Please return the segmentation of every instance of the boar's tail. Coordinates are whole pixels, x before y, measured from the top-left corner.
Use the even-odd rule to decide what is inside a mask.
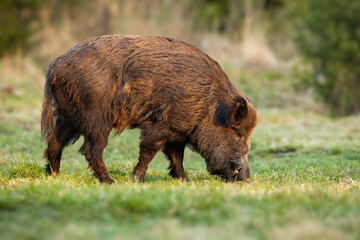
[[[43,141],[46,140],[46,142],[49,142],[49,139],[53,133],[55,128],[54,117],[52,107],[52,99],[51,86],[53,75],[51,72],[50,68],[47,72],[44,90],[44,95],[42,108],[41,123],[41,138]]]

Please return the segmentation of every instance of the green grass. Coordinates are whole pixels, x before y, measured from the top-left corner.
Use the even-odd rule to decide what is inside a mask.
[[[0,239],[200,239],[360,239],[360,116],[356,116],[333,120],[317,114],[307,108],[315,105],[306,98],[303,104],[301,99],[306,97],[294,93],[289,82],[283,74],[276,73],[260,74],[240,74],[231,72],[233,83],[251,99],[259,113],[259,123],[252,136],[252,148],[249,154],[250,167],[252,176],[248,183],[227,183],[207,173],[204,160],[197,154],[186,149],[184,165],[188,181],[182,183],[170,178],[167,171],[168,162],[160,152],[151,163],[143,184],[133,183],[131,179],[132,170],[137,161],[139,130],[126,131],[119,136],[111,135],[104,157],[111,176],[116,181],[113,186],[100,185],[88,169],[85,159],[77,152],[82,143],[82,139],[65,149],[60,175],[55,178],[46,176],[43,169],[44,161],[42,154],[45,146],[40,140],[39,120],[43,85],[35,82],[31,75],[20,81],[15,81],[11,84],[20,91],[18,95],[0,93]]]

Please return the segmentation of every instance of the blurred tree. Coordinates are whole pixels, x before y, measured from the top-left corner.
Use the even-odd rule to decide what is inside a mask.
[[[201,0],[197,1],[190,1],[190,8],[194,13],[194,25],[196,28],[200,28],[212,31],[225,32],[229,18],[234,17],[230,13],[231,7],[230,9],[230,4],[231,0],[219,0],[221,1],[213,0]]]
[[[295,41],[300,52],[304,57],[305,61],[309,62],[311,66],[311,71],[301,74],[301,82],[303,86],[313,88],[315,91],[330,108],[332,115],[346,115],[360,112],[360,1],[350,0],[335,1],[327,0],[319,0],[315,1],[309,1],[305,8],[302,22],[297,30]]]
[[[22,56],[22,52],[30,50],[34,43],[32,36],[39,31],[44,23],[41,22],[41,11],[45,8],[53,12],[52,17],[54,22],[63,16],[59,11],[72,9],[80,3],[85,3],[85,0],[0,0],[0,56],[7,55],[11,55],[15,53]],[[105,25],[105,17],[101,17],[99,21],[103,21],[101,24]],[[101,8],[101,15],[105,11]],[[105,0],[97,0],[102,2]]]
[[[0,55],[3,55],[5,53],[12,54],[16,51],[22,51],[23,49],[27,49],[31,46],[31,42],[29,40],[33,33],[37,30],[39,26],[34,23],[38,16],[36,11],[40,6],[49,1],[45,0],[34,0],[30,1],[26,0],[1,0],[0,3]]]
[[[190,1],[189,4],[190,9],[194,14],[194,27],[198,29],[205,29],[205,30],[227,34],[232,40],[238,41],[242,39],[246,31],[248,31],[243,29],[248,27],[250,22],[258,28],[261,28],[264,23],[264,21],[271,22],[270,18],[277,14],[284,6],[286,0],[201,0],[197,1]],[[255,26],[251,26],[252,30]]]
[[[110,7],[107,0],[97,0],[96,3],[96,24],[95,22],[96,35],[102,35],[109,34],[110,30]]]

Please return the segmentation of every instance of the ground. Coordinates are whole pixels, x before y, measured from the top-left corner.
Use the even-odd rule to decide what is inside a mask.
[[[168,177],[168,163],[163,154],[159,153],[150,165],[143,184],[133,183],[131,179],[132,170],[137,161],[139,132],[135,130],[124,131],[120,136],[111,135],[104,156],[105,162],[115,183],[111,186],[101,185],[92,175],[83,156],[77,152],[82,143],[82,139],[64,150],[60,176],[54,178],[45,175],[43,153],[45,146],[40,140],[40,117],[43,81],[25,74],[18,79],[7,83],[11,90],[0,92],[0,239],[190,239],[338,239],[360,239],[360,115],[338,119],[331,119],[322,114],[321,105],[310,100],[307,94],[294,92],[289,75],[277,72],[251,73],[225,69],[235,86],[250,99],[258,112],[259,123],[252,136],[252,147],[249,154],[251,177],[248,183],[229,183],[207,173],[204,160],[197,154],[186,149],[184,165],[188,181],[179,182]]]

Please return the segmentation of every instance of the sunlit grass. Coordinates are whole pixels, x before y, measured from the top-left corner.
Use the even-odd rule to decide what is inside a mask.
[[[247,183],[229,183],[207,173],[204,160],[196,153],[186,150],[184,164],[187,177],[187,182],[180,182],[168,177],[168,162],[160,152],[151,163],[143,184],[133,183],[131,176],[132,170],[137,161],[139,140],[139,130],[126,131],[119,136],[111,135],[104,156],[110,175],[116,182],[111,186],[101,185],[92,175],[83,156],[77,152],[83,142],[82,138],[64,151],[60,175],[54,178],[45,175],[43,154],[44,144],[40,142],[39,116],[41,108],[42,86],[34,84],[14,84],[21,94],[15,96],[0,92],[0,239],[116,239],[145,239],[241,239],[360,239],[360,143],[359,116],[333,120],[304,109],[296,103],[280,105],[282,100],[291,98],[293,93],[281,75],[272,73],[270,77],[283,91],[280,98],[248,80],[248,75],[232,78],[237,87],[244,86],[258,111],[259,123],[252,137],[252,148],[249,155],[251,178]],[[249,76],[264,81],[266,76]],[[268,103],[274,103],[278,108],[269,108]],[[259,104],[265,100],[264,96],[270,98],[266,104]]]

